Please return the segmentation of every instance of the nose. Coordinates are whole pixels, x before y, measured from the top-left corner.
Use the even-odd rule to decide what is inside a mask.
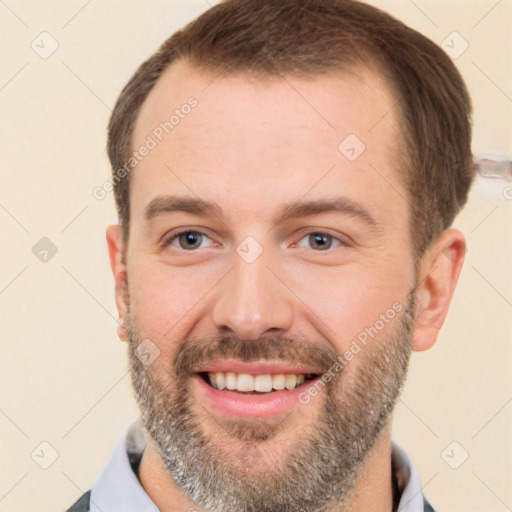
[[[223,281],[223,284],[213,308],[212,318],[216,328],[221,332],[232,331],[239,339],[248,340],[257,339],[265,334],[278,335],[288,331],[292,328],[294,311],[293,304],[293,294],[279,276],[279,271],[265,256],[265,250],[262,255],[250,264],[236,254],[234,258],[234,266]]]

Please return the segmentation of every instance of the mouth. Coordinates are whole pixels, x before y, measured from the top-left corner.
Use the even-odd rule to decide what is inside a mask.
[[[314,385],[321,378],[321,373],[312,368],[275,363],[244,363],[236,361],[221,361],[209,365],[194,374],[194,380],[197,386],[199,400],[203,403],[206,408],[230,417],[251,418],[269,417],[289,412],[294,408],[301,404],[300,395],[308,392],[308,388]]]
[[[276,374],[256,374],[228,372],[198,372],[198,376],[205,382],[212,387],[218,390],[232,391],[238,393],[257,395],[272,393],[272,392],[285,390],[290,391],[297,389],[305,383],[317,378],[319,374],[309,374],[295,373],[287,374],[282,373]]]

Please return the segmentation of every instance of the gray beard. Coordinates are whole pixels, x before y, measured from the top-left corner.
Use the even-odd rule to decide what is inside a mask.
[[[324,401],[323,407],[313,423],[305,425],[299,442],[291,443],[280,459],[273,459],[264,443],[286,431],[287,417],[279,424],[266,421],[235,419],[221,424],[215,420],[219,436],[206,436],[201,418],[208,413],[190,396],[189,385],[192,368],[217,357],[227,357],[249,361],[261,359],[279,359],[290,362],[314,363],[326,370],[331,367],[336,355],[322,350],[306,341],[271,338],[248,342],[243,342],[230,335],[198,340],[185,340],[178,350],[171,367],[163,367],[159,358],[147,367],[135,356],[135,349],[143,338],[137,335],[135,324],[129,313],[126,320],[129,337],[129,362],[133,387],[143,423],[159,451],[167,471],[180,490],[204,511],[223,512],[328,512],[348,509],[354,493],[356,480],[360,469],[389,419],[406,377],[411,351],[411,342],[414,325],[414,294],[410,292],[406,309],[393,320],[396,326],[390,334],[369,341],[354,358],[359,360],[353,371],[350,363],[324,387],[325,396],[310,399]],[[175,384],[173,391],[158,377],[164,371]],[[228,458],[219,448],[221,444],[228,447]],[[258,464],[264,464],[265,471],[258,471]]]

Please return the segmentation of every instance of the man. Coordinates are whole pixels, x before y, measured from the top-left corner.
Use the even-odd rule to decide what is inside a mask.
[[[120,338],[128,342],[129,364],[142,419],[124,431],[108,464],[91,489],[69,511],[196,511],[413,512],[434,510],[422,493],[418,475],[406,452],[391,439],[392,410],[404,383],[411,350],[422,351],[433,347],[446,316],[464,259],[465,236],[449,226],[465,202],[472,179],[470,102],[465,86],[452,62],[434,43],[374,7],[350,0],[229,0],[219,3],[165,42],[137,71],[122,92],[110,119],[108,147],[120,224],[107,228],[107,239],[116,288]]]

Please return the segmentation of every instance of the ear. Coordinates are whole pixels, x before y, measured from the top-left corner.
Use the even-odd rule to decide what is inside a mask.
[[[109,225],[106,230],[106,236],[108,247],[110,263],[114,278],[115,284],[115,294],[116,304],[119,316],[118,334],[121,340],[127,341],[126,314],[128,307],[128,290],[126,260],[126,249],[124,246],[121,227],[120,225]]]
[[[464,236],[459,230],[449,229],[442,233],[422,258],[419,265],[418,286],[416,292],[416,296],[418,304],[418,313],[412,343],[413,350],[418,351],[427,350],[435,344],[440,330],[445,320],[464,260],[466,249],[466,244]]]

